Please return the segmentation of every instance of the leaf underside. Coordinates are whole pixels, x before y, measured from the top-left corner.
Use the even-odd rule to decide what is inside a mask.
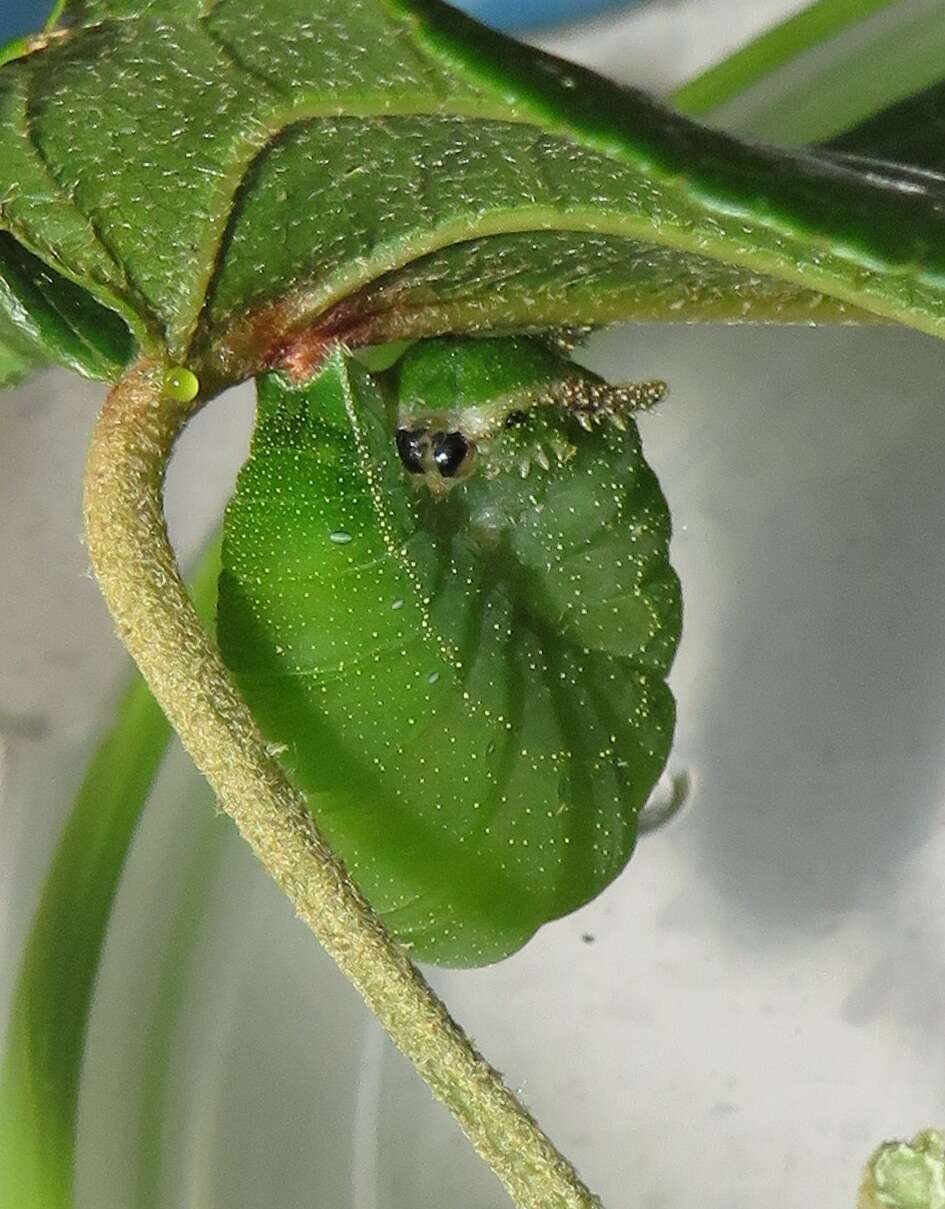
[[[254,448],[227,513],[218,623],[221,648],[268,737],[286,748],[283,760],[307,795],[315,818],[395,937],[423,960],[472,966],[499,959],[524,943],[537,927],[590,899],[620,871],[632,851],[637,816],[665,762],[672,736],[674,705],[664,681],[680,632],[679,585],[667,561],[670,520],[655,478],[641,457],[638,436],[606,425],[588,435],[573,418],[561,421],[578,452],[566,465],[488,479],[479,473],[440,501],[408,483],[395,451],[390,417],[371,377],[336,353],[308,387],[291,389],[277,375],[263,379]]]
[[[441,4],[362,0],[341,7],[326,0],[106,0],[67,4],[60,26],[0,70],[0,222],[16,244],[121,317],[140,352],[189,362],[213,389],[275,364],[308,370],[335,337],[353,344],[445,331],[514,330],[619,319],[853,320],[867,313],[940,333],[945,325],[941,185],[818,153],[773,151],[701,128],[644,97],[486,32]],[[50,345],[45,354],[107,379],[131,352],[128,337],[98,348],[96,312],[76,321],[72,351]]]

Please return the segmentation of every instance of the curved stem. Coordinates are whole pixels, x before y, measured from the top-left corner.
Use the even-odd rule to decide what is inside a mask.
[[[85,481],[86,528],[93,567],[122,638],[189,753],[265,867],[293,902],[295,909],[364,998],[398,1048],[409,1057],[436,1097],[442,1100],[521,1209],[599,1209],[599,1203],[491,1067],[480,1056],[405,955],[397,949],[316,828],[303,800],[272,758],[249,709],[227,673],[217,648],[200,624],[182,582],[166,532],[162,496],[164,472],[176,439],[195,408],[162,395],[163,367],[152,361],[135,366],[110,394],[92,439]]]

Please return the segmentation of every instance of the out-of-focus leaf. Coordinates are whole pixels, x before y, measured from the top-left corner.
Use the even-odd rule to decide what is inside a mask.
[[[945,24],[938,0],[818,0],[745,46],[742,50],[681,88],[673,98],[678,107],[689,114],[709,114],[713,123],[747,136],[781,144],[798,145],[824,141],[907,97],[939,82],[945,74]]]
[[[16,985],[0,1075],[0,1209],[71,1209],[76,1122],[80,1073],[93,990],[112,906],[126,858],[152,782],[167,747],[171,729],[141,679],[136,679],[119,706],[115,722],[93,757],[69,817],[44,886]],[[219,564],[219,547],[209,550],[193,583],[193,597],[204,620],[212,618]]]
[[[896,6],[898,0],[815,0],[779,23],[767,29],[720,62],[687,82],[673,94],[673,103],[681,110],[692,115],[709,113],[735,98],[742,98],[758,83],[767,88],[777,87],[778,72],[792,64],[808,52],[837,57],[842,51],[842,35],[861,31],[864,22],[873,14]]]
[[[827,146],[833,150],[855,156],[898,162],[945,176],[945,82],[905,99],[830,140]],[[916,177],[921,183],[928,179],[920,171]],[[945,180],[937,184],[945,192]],[[882,167],[873,165],[874,170],[883,171]]]

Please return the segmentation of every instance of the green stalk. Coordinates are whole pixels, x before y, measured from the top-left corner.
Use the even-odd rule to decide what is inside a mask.
[[[70,1209],[73,1202],[73,1172],[79,1080],[92,997],[115,893],[151,784],[163,758],[171,732],[166,719],[143,682],[137,677],[119,703],[114,725],[103,740],[87,770],[43,888],[15,990],[0,1081],[0,1209]],[[193,584],[194,598],[202,618],[213,617],[220,554],[218,540],[202,559]]]

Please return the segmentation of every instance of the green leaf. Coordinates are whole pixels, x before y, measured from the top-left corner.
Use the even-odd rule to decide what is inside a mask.
[[[819,141],[823,150],[842,155],[846,167],[900,179],[908,189],[910,180],[932,193],[945,187],[927,175],[945,170],[945,84],[941,65],[945,46],[945,30],[938,11],[911,0],[820,0],[767,32],[675,93],[673,102],[689,114],[711,111],[714,120],[748,135],[796,143]]]
[[[72,1209],[73,1165],[80,1072],[95,980],[114,899],[131,842],[170,735],[169,725],[143,682],[137,677],[122,699],[114,723],[91,760],[45,882],[16,985],[0,1077],[0,1205],[5,1209]],[[205,620],[213,613],[220,553],[217,545],[204,556],[193,584],[194,601]]]
[[[609,426],[587,434],[570,415],[555,421],[577,451],[565,465],[490,478],[480,472],[439,500],[410,484],[397,455],[388,407],[366,371],[336,352],[307,387],[293,389],[275,375],[261,381],[258,429],[226,520],[218,622],[221,647],[258,719],[309,800],[314,816],[396,938],[424,960],[463,966],[497,960],[522,945],[541,923],[577,908],[617,875],[633,849],[636,816],[664,764],[673,732],[673,703],[664,679],[680,630],[678,583],[667,562],[669,518],[656,481],[641,455],[638,436]],[[520,440],[550,437],[548,407],[531,412]]]
[[[55,254],[58,271],[82,281],[102,301],[123,312],[145,347],[164,343],[181,358],[199,317],[242,180],[260,153],[293,123],[322,114],[376,114],[429,109],[452,93],[460,104],[465,90],[425,61],[370,0],[346,6],[343,17],[324,0],[320,7],[294,0],[246,5],[226,0],[212,6],[179,0],[156,7],[141,2],[68,5],[65,16],[74,24],[39,51],[5,66],[0,76],[7,96],[0,98],[0,159],[10,179],[29,180],[30,196],[19,190],[0,206],[0,220],[33,252]]]
[[[67,5],[63,24],[0,72],[0,224],[28,251],[121,316],[142,350],[190,365],[211,389],[277,364],[305,375],[335,337],[352,345],[448,330],[506,330],[627,318],[836,319],[871,313],[939,334],[945,329],[945,223],[933,191],[814,153],[778,152],[701,128],[643,96],[503,39],[436,2],[361,0],[341,7],[326,0],[166,0],[85,0]],[[462,298],[451,276],[464,261]]]

